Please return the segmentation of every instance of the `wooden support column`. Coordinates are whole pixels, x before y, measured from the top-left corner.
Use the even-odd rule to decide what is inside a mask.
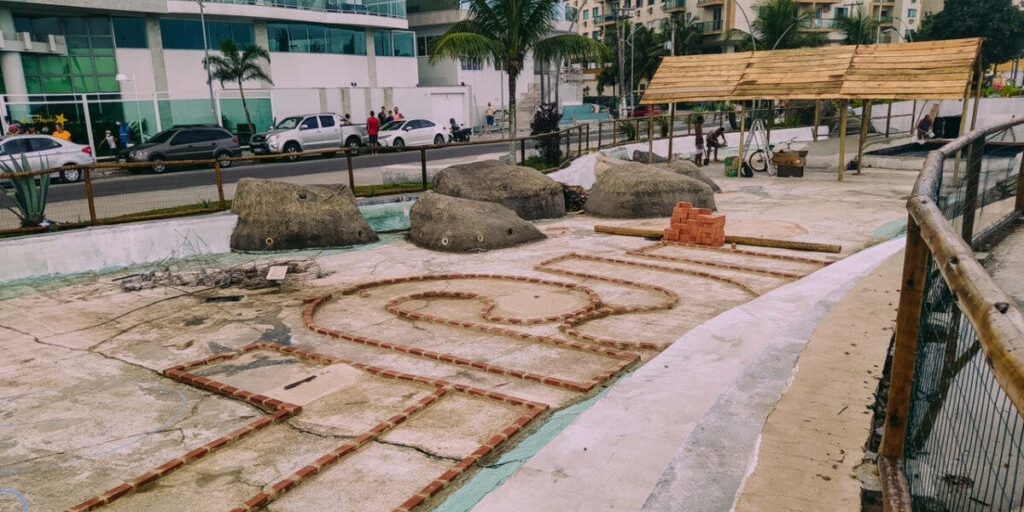
[[[886,118],[885,137],[889,139],[890,133],[891,124],[892,102],[893,100],[889,100],[888,103]]]
[[[848,100],[844,99],[840,101],[840,124],[839,128],[840,132],[840,140],[838,170],[838,181],[843,181],[846,164],[845,163],[846,138],[847,114],[847,110]]]
[[[863,153],[865,144],[870,130],[871,100],[866,100],[862,107],[861,124],[860,135],[858,143],[857,168],[855,174],[860,176],[863,165]]]
[[[812,134],[812,140],[817,143],[818,137],[818,127],[820,123],[820,114],[821,100],[816,98],[813,117]]]
[[[737,111],[740,117],[740,126],[738,146],[739,172],[742,173],[744,156],[744,143],[745,121],[745,110],[741,101],[739,106],[739,110]]]
[[[669,124],[668,157],[668,162],[672,163],[673,153],[674,127],[675,110],[675,102],[670,103]]]

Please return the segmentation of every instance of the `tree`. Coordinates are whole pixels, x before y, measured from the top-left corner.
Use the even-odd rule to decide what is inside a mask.
[[[870,16],[866,12],[862,5],[857,10],[855,14],[851,16],[840,16],[836,17],[835,22],[836,28],[840,30],[844,35],[843,44],[847,45],[870,44],[875,43],[878,29],[878,23]]]
[[[510,115],[509,138],[514,138],[516,131],[516,82],[523,70],[526,57],[532,52],[534,59],[544,64],[564,60],[583,63],[606,60],[610,55],[608,49],[598,41],[576,34],[563,34],[551,35],[553,22],[559,18],[557,8],[558,0],[468,0],[469,6],[467,18],[452,25],[438,40],[429,57],[430,64],[446,59],[460,59],[497,64],[506,72],[508,81],[508,102]],[[510,142],[510,157],[514,156],[515,146]]]
[[[799,30],[800,24],[811,17],[810,13],[800,13],[798,3],[794,0],[765,0],[753,6],[756,13],[755,19],[751,22],[754,42],[750,40],[752,36],[741,31],[735,31],[730,35],[730,39],[736,41],[741,49],[748,51],[786,49],[821,46],[827,42],[823,34],[815,33],[804,33]]]
[[[236,82],[239,90],[247,124],[251,130],[253,126],[244,93],[243,82],[249,80],[260,80],[273,85],[272,80],[261,67],[261,61],[270,62],[269,51],[257,45],[250,45],[240,52],[234,41],[229,39],[220,41],[220,55],[210,55],[202,60],[203,68],[209,71],[211,79],[217,79],[223,89],[225,82]]]
[[[665,39],[664,35],[639,24],[635,25],[626,22],[623,32],[629,34],[626,38],[623,64],[623,75],[631,92],[635,92],[638,88],[638,84],[645,80],[650,81],[657,70],[662,58],[670,53],[664,48]],[[617,62],[605,68],[597,75],[599,86],[618,85],[619,68]],[[608,31],[605,40],[606,46],[617,48],[618,44],[618,39],[614,31]]]
[[[703,47],[702,43],[703,37],[698,18],[686,19],[684,13],[671,13],[670,18],[662,19],[660,28],[665,40],[672,42],[675,49],[669,53],[673,55],[690,55],[703,53]]]
[[[927,15],[922,21],[920,31],[915,34],[915,40],[935,40],[977,37],[984,37],[981,55],[983,69],[987,69],[990,65],[1004,62],[1018,56],[1024,46],[1024,13],[1012,5],[1011,0],[946,0],[943,11]]]

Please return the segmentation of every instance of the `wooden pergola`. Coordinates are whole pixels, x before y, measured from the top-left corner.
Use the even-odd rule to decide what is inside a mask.
[[[670,104],[674,110],[675,102],[770,100],[841,100],[840,124],[839,180],[844,179],[847,102],[852,99],[875,100],[926,100],[965,99],[960,131],[962,135],[966,118],[967,99],[971,97],[971,82],[976,72],[980,76],[980,53],[982,38],[890,44],[833,46],[788,50],[756,51],[741,53],[665,57],[643,95],[640,104]],[[743,157],[743,131],[741,126],[739,151]],[[980,96],[980,79],[974,96]],[[861,138],[860,153],[865,136]]]

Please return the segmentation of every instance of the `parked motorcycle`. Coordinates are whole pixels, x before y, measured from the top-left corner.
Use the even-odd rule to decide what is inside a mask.
[[[469,142],[472,128],[468,127],[462,127],[456,122],[454,118],[450,118],[450,123],[448,141],[450,143]]]

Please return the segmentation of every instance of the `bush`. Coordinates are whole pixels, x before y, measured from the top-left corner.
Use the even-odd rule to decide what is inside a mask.
[[[535,114],[530,126],[532,135],[539,135],[547,133],[557,132],[559,128],[559,122],[562,116],[558,111],[556,103],[542,103]],[[537,138],[534,148],[538,150],[543,160],[550,166],[556,166],[560,163],[562,156],[560,140],[560,135],[554,134],[550,136]]]

